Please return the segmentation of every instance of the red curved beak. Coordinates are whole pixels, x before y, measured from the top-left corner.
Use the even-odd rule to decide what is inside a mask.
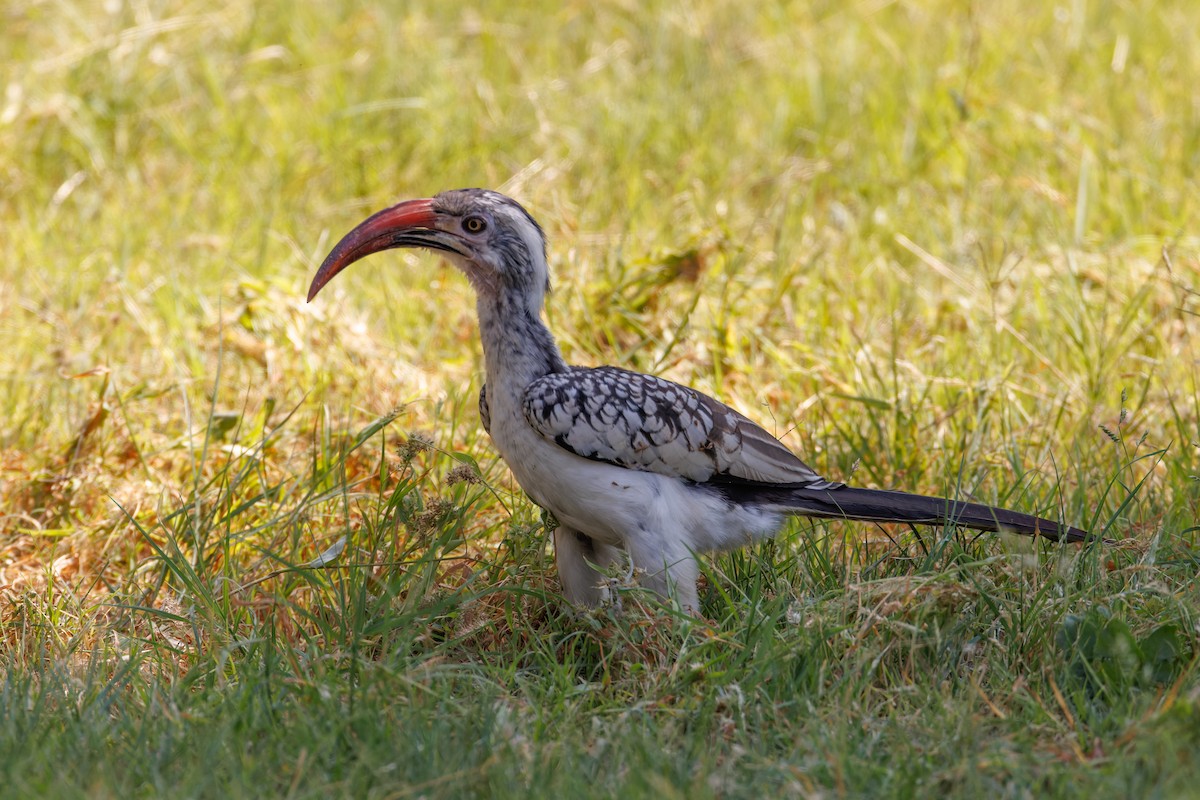
[[[401,203],[372,215],[343,237],[325,259],[312,281],[307,297],[309,303],[331,279],[351,264],[373,253],[388,249],[402,247],[424,247],[455,252],[460,250],[450,246],[451,237],[434,227],[438,215],[432,208],[432,199],[417,199]]]

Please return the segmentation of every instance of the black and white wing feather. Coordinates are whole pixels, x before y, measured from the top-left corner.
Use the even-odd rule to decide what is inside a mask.
[[[525,391],[523,410],[526,420],[539,434],[577,455],[630,468],[701,482],[803,485],[812,488],[831,488],[841,484],[829,483],[761,427],[729,407],[693,389],[663,379],[611,367],[573,368],[536,379]]]

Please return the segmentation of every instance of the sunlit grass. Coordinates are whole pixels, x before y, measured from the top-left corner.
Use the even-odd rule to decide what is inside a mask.
[[[1198,427],[1195,331],[1200,287],[1198,66],[1200,17],[1189,3],[827,3],[764,8],[714,0],[698,4],[382,4],[12,3],[0,10],[0,404],[0,785],[16,796],[687,796],[1174,795],[1196,781]],[[575,615],[561,601],[540,513],[517,489],[479,429],[475,405],[482,369],[469,287],[433,256],[393,253],[357,265],[308,306],[306,283],[333,241],[369,212],[398,200],[472,184],[506,190],[527,205],[549,232],[555,288],[546,314],[570,361],[649,370],[712,392],[768,426],[826,475],[862,484],[978,498],[1103,531],[1116,545],[1079,550],[963,533],[798,523],[776,541],[706,561],[700,624],[622,585],[622,610]]]

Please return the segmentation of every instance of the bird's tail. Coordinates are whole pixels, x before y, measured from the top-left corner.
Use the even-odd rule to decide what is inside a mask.
[[[982,531],[1008,531],[1031,536],[1039,536],[1058,541],[1081,542],[1096,538],[1084,530],[1032,515],[976,503],[924,496],[894,491],[837,486],[829,488],[799,488],[791,490],[780,505],[795,514],[823,518],[930,525],[954,525]]]

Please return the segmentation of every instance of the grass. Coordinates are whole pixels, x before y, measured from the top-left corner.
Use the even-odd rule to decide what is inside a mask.
[[[1200,21],[1191,3],[811,3],[478,4],[74,3],[0,5],[0,332],[0,786],[15,796],[647,796],[1180,796],[1199,779],[1197,350]],[[306,306],[306,282],[333,241],[374,208],[467,184],[500,188],[522,199],[548,229],[556,288],[547,314],[569,360],[647,369],[714,393],[766,424],[826,475],[864,484],[978,498],[1083,524],[1117,541],[1107,548],[1057,548],[991,536],[799,522],[774,542],[707,560],[699,623],[625,586],[625,612],[572,613],[560,599],[542,520],[479,433],[474,400],[482,372],[469,287],[430,256],[393,254],[362,263]]]

